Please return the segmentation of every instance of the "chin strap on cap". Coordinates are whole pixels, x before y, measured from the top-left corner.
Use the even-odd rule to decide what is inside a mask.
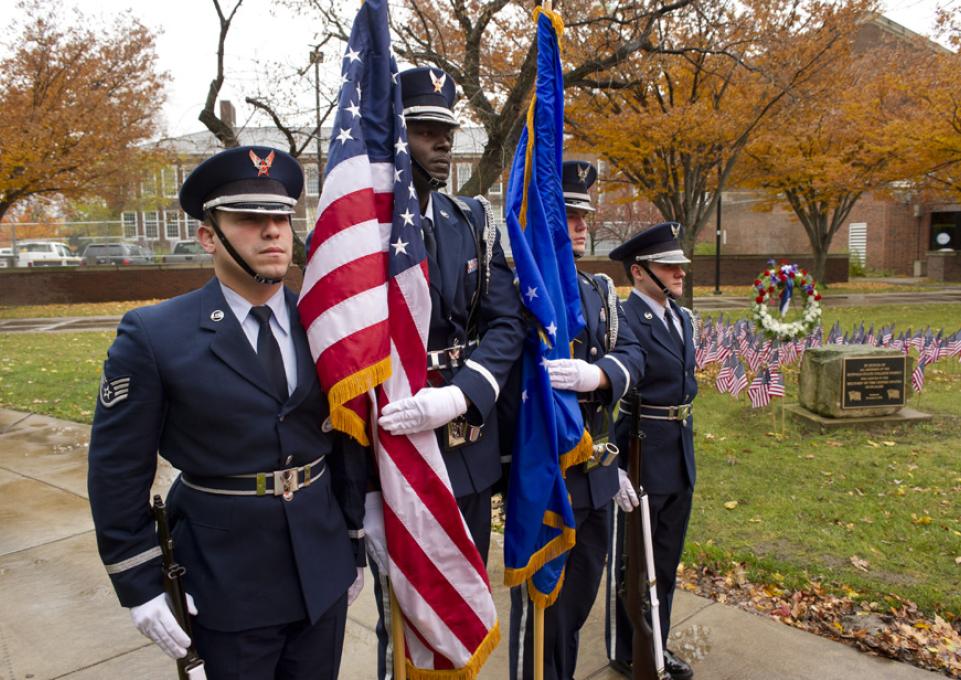
[[[414,171],[429,183],[430,189],[433,191],[438,191],[446,187],[447,182],[436,178],[432,175],[411,155],[411,161]]]
[[[652,271],[649,266],[649,263],[645,261],[636,261],[645,271],[651,279],[662,291],[668,299],[677,299],[677,297]]]
[[[266,277],[256,272],[239,254],[229,241],[223,232],[214,214],[214,210],[206,210],[205,214],[214,231],[227,251],[238,265],[257,282],[267,285],[271,285],[283,282],[283,278],[278,279]]]

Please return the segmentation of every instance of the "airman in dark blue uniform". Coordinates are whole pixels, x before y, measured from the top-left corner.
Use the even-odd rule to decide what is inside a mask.
[[[612,259],[622,261],[634,287],[624,306],[626,319],[647,354],[643,377],[636,385],[641,397],[640,428],[643,433],[641,483],[649,498],[662,644],[666,650],[677,567],[680,561],[690,512],[695,478],[692,420],[692,403],[698,391],[694,371],[693,319],[690,311],[674,302],[683,293],[684,265],[690,262],[679,245],[682,226],[672,222],[654,226],[632,238],[610,253]],[[608,654],[613,666],[630,678],[632,628],[621,597],[614,597],[613,587],[623,581],[624,514],[616,512],[614,545],[609,562],[607,634]],[[665,651],[665,665],[673,680],[686,680],[694,675],[689,665],[669,651]],[[623,402],[615,427],[617,444],[627,450],[630,430],[630,407]]]
[[[453,111],[455,84],[447,72],[431,67],[419,67],[399,74],[413,173],[412,189],[418,193],[429,269],[431,313],[428,341],[428,387],[385,408],[378,424],[394,433],[436,432],[455,498],[476,546],[486,563],[490,541],[491,519],[491,490],[502,474],[495,403],[520,352],[524,336],[521,307],[490,210],[484,198],[455,197],[440,192],[449,178],[454,130],[459,126]],[[377,629],[380,646],[378,669],[380,679],[386,677],[390,667],[387,655],[387,637],[381,614]],[[379,612],[387,610],[379,577],[375,581]]]
[[[579,289],[586,327],[573,341],[572,360],[552,360],[548,368],[553,388],[577,391],[585,424],[595,445],[592,459],[566,470],[566,482],[576,523],[576,544],[567,557],[563,587],[555,603],[544,611],[544,678],[548,680],[572,680],[576,665],[580,630],[586,621],[597,595],[608,550],[611,502],[621,487],[616,446],[609,441],[613,407],[641,377],[643,368],[643,351],[626,321],[612,280],[604,274],[591,275],[578,271]],[[589,191],[597,176],[595,166],[583,161],[568,161],[563,164],[562,180],[569,233],[576,259],[586,252],[587,226],[584,215],[594,211]],[[533,678],[533,610],[524,585],[511,590],[510,678]]]
[[[205,287],[161,303],[126,313],[106,359],[91,436],[88,487],[100,554],[122,605],[129,608],[137,627],[173,657],[182,657],[191,641],[172,615],[164,594],[159,545],[148,502],[159,454],[181,472],[166,496],[177,561],[186,567],[185,586],[191,598],[193,643],[206,664],[208,678],[337,678],[349,599],[356,596],[363,582],[363,509],[367,466],[363,453],[345,451],[348,445],[325,426],[328,408],[297,312],[295,295],[281,284],[291,262],[292,234],[290,215],[303,186],[303,173],[297,161],[283,151],[262,147],[242,147],[221,152],[198,166],[185,182],[180,197],[183,210],[202,222],[197,239],[213,257],[215,276]]]

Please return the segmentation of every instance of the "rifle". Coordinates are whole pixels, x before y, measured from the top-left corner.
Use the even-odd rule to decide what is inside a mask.
[[[188,637],[192,638],[192,634],[185,590],[181,581],[187,569],[175,562],[173,553],[174,543],[170,531],[164,502],[159,495],[154,495],[152,510],[156,521],[162,556],[165,592],[175,618]],[[192,644],[188,647],[186,656],[176,660],[179,680],[206,680],[204,663]]]
[[[636,512],[626,513],[626,559],[624,594],[627,612],[632,625],[632,680],[670,680],[665,668],[661,636],[652,545],[649,499],[640,482],[642,462],[642,442],[644,434],[640,427],[640,392],[634,389],[631,394],[631,426],[628,453],[628,476],[631,484],[638,492],[640,515]],[[650,624],[645,615],[646,610],[650,612]]]

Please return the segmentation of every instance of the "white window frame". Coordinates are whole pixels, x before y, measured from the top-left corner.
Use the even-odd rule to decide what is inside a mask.
[[[201,223],[200,221],[195,219],[184,213],[181,216],[181,220],[185,227],[185,238],[190,239],[195,239],[197,235],[197,231]]]
[[[177,196],[179,188],[177,166],[167,166],[161,169],[160,182],[161,180],[161,192],[163,196],[171,198]]]
[[[159,211],[143,211],[144,239],[150,241],[155,241],[159,240],[161,217]]]
[[[122,233],[123,238],[127,240],[133,240],[137,238],[138,234],[138,224],[137,213],[133,211],[125,211],[121,213]]]
[[[305,164],[305,183],[306,195],[309,197],[316,197],[319,195],[318,188],[320,173],[316,162],[311,163],[309,162]]]
[[[463,187],[471,177],[474,171],[472,162],[456,162],[456,188],[455,192],[460,192]]]
[[[181,232],[180,211],[174,210],[165,210],[163,215],[164,219],[164,232],[166,240],[177,240],[181,239]],[[173,233],[170,231],[172,226],[174,229]]]

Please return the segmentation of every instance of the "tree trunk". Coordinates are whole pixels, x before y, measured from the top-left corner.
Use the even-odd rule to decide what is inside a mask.
[[[824,286],[826,267],[826,262],[828,254],[827,247],[823,248],[816,248],[813,253],[814,257],[814,269],[813,273],[817,284],[823,286]]]

